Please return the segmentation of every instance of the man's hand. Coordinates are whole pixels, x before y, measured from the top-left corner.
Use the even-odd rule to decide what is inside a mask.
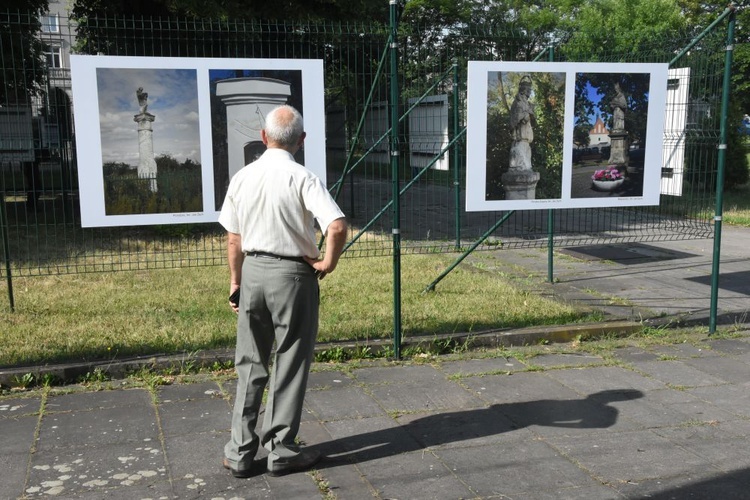
[[[346,239],[348,227],[344,218],[339,218],[330,223],[326,232],[326,251],[323,259],[313,259],[306,256],[304,257],[308,264],[314,268],[319,279],[323,279],[326,275],[332,272],[336,267],[344,246]]]

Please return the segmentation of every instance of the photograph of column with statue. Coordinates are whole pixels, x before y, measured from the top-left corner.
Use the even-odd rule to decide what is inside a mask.
[[[278,105],[288,104],[303,113],[302,88],[302,70],[240,69],[210,69],[209,74],[211,105],[211,137],[213,152],[214,198],[215,209],[220,210],[231,178],[239,170],[259,157],[267,149],[261,140],[260,131],[265,127],[265,116]],[[297,162],[304,165],[304,150],[299,150],[295,157]]]
[[[150,214],[167,214],[203,211],[202,180],[199,133],[198,93],[196,71],[192,69],[124,68],[98,68],[96,73],[104,191],[104,208],[107,216]]]
[[[647,120],[649,100],[650,73],[615,74],[611,73],[577,73],[575,83],[575,110],[572,159],[571,198],[620,197],[639,197],[643,195]]]
[[[487,93],[487,149],[486,200],[516,200],[561,199],[563,154],[563,133],[565,94],[565,74],[540,72],[488,72]]]

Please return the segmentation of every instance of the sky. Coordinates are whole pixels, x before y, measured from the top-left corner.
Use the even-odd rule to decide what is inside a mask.
[[[156,116],[152,124],[154,156],[168,154],[180,162],[190,159],[200,164],[199,109],[196,70],[168,69],[97,68],[97,81],[102,154],[103,163],[114,161],[137,166],[139,156],[138,125],[132,118],[140,112],[136,91],[141,86],[148,95],[148,112]]]

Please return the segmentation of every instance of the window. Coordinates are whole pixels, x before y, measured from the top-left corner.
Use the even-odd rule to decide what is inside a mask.
[[[62,68],[62,50],[61,46],[55,45],[50,45],[44,44],[43,50],[46,60],[48,68]]]
[[[59,33],[59,19],[57,14],[48,14],[41,17],[42,32],[49,33]]]

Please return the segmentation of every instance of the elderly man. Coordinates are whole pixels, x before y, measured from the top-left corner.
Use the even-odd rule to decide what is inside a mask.
[[[251,466],[260,444],[268,450],[267,469],[270,475],[276,476],[309,469],[320,459],[319,452],[301,448],[295,441],[299,428],[303,401],[318,328],[319,293],[318,281],[336,268],[347,234],[346,218],[319,178],[294,160],[293,156],[302,145],[305,136],[301,114],[290,106],[281,106],[269,112],[261,137],[267,149],[260,158],[241,169],[232,179],[218,220],[228,232],[227,241],[230,276],[230,305],[238,315],[236,353],[237,389],[231,427],[231,438],[225,447],[224,466],[236,477],[249,477],[256,472]],[[262,428],[258,434],[255,430],[264,390],[271,377]],[[315,219],[326,238],[325,255],[321,258],[316,242]],[[270,360],[274,340],[277,348],[271,365]]]

